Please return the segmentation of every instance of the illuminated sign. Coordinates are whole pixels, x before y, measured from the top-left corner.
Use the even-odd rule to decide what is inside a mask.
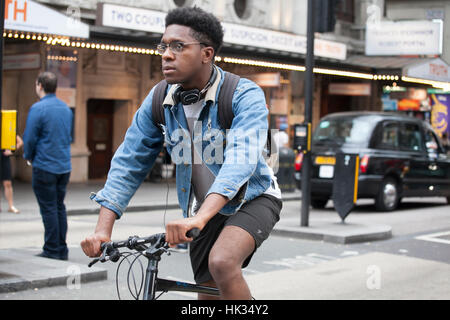
[[[383,93],[398,92],[405,92],[407,91],[406,87],[396,86],[383,86]]]
[[[89,38],[89,26],[81,22],[74,16],[67,16],[31,0],[5,0],[5,29],[56,35],[83,38]]]
[[[337,95],[358,96],[370,96],[371,94],[371,84],[369,83],[330,83],[328,89],[328,93],[331,95]]]
[[[41,65],[41,57],[39,53],[26,53],[28,54],[23,54],[5,55],[3,58],[3,70],[20,70],[39,69]]]

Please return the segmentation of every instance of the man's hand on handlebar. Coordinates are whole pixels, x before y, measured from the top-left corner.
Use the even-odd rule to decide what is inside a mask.
[[[114,223],[116,219],[116,214],[108,208],[101,207],[96,228],[94,234],[88,237],[81,242],[81,246],[85,254],[89,257],[98,257],[102,254],[101,249],[101,245],[102,243],[111,241],[111,236]]]
[[[194,239],[186,235],[188,231],[197,228],[200,230],[205,226],[204,222],[199,219],[195,217],[185,218],[179,220],[175,220],[170,222],[166,225],[166,241],[170,247],[174,247],[178,244],[183,243],[190,242]]]
[[[94,234],[88,237],[84,240],[81,243],[81,247],[83,251],[87,256],[92,258],[95,257],[99,257],[102,253],[101,248],[101,244],[107,242],[111,241],[110,237],[106,235],[104,235],[100,233],[94,233]]]

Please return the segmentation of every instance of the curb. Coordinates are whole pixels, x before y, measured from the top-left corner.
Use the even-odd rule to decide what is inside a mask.
[[[158,211],[167,209],[168,210],[178,209],[180,205],[176,204],[170,204],[168,205],[160,205],[144,206],[146,205],[140,206],[132,206],[127,208],[125,212],[129,213],[130,212],[151,211]],[[89,215],[98,214],[99,210],[99,207],[95,208],[91,208],[73,209],[67,209],[67,215],[69,216],[84,215]]]
[[[272,234],[288,237],[309,240],[321,241],[339,244],[346,244],[366,242],[390,239],[392,236],[392,227],[387,225],[371,225],[353,224],[331,223],[319,223],[319,227],[309,227],[289,226],[296,224],[293,222],[284,220],[282,225],[276,225],[273,230]]]
[[[127,207],[126,212],[133,212],[150,211],[173,210],[179,209],[179,203],[171,203],[169,204],[142,205],[138,205]],[[91,208],[69,209],[66,210],[68,216],[87,215],[98,214],[99,210],[99,207]],[[283,201],[301,201],[301,196],[296,195],[294,196],[288,196],[283,197]]]
[[[21,291],[31,289],[36,289],[55,286],[68,285],[76,286],[78,284],[96,281],[107,280],[107,270],[102,268],[94,267],[89,268],[85,265],[80,264],[67,261],[63,261],[37,257],[27,251],[6,249],[8,250],[0,250],[0,293],[7,293]]]

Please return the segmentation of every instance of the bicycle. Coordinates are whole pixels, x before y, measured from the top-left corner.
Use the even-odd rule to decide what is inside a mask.
[[[217,288],[209,287],[186,282],[158,278],[158,265],[161,259],[161,255],[166,254],[170,255],[169,246],[165,239],[165,233],[160,233],[147,237],[141,238],[137,236],[130,236],[127,240],[115,242],[109,242],[101,244],[102,255],[88,263],[89,268],[99,261],[103,263],[109,261],[116,262],[122,259],[117,268],[116,277],[116,288],[120,301],[120,296],[118,282],[118,275],[121,264],[131,256],[136,256],[129,267],[127,280],[128,288],[134,299],[138,300],[142,290],[142,282],[144,283],[143,300],[157,300],[161,295],[170,291],[188,292],[219,296],[220,292]],[[136,284],[134,274],[132,271],[133,264],[142,256],[148,259],[148,263],[145,274],[138,290]],[[195,228],[187,232],[186,236],[190,238],[196,238],[201,230]],[[132,274],[135,288],[135,294],[131,291],[130,284],[130,274]],[[137,251],[137,253],[120,252],[118,248],[126,248]],[[156,293],[161,291],[161,294],[156,297]]]

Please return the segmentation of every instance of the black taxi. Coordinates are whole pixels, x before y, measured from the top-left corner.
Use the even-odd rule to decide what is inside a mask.
[[[409,116],[391,113],[377,112],[343,112],[328,115],[321,119],[313,134],[312,147],[311,205],[315,208],[323,208],[331,197],[333,190],[333,180],[337,153],[354,154],[359,155],[359,171],[357,195],[358,199],[365,198],[374,198],[377,210],[384,211],[391,211],[396,209],[402,198],[409,197],[445,197],[450,204],[450,155],[431,126],[427,122]],[[299,153],[296,158],[295,167],[295,177],[298,188],[301,189],[301,169],[303,154]]]

